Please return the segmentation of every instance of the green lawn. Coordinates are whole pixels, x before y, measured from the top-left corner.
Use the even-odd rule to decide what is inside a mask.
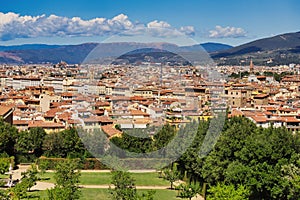
[[[80,184],[87,185],[106,185],[110,184],[111,180],[111,173],[107,173],[87,172],[81,172]],[[132,177],[136,180],[136,185],[149,186],[169,186],[169,182],[161,178],[158,178],[158,174],[156,173],[131,173]],[[43,179],[42,181],[55,183],[53,182],[55,182],[53,177],[55,173],[45,173],[43,176],[39,176]]]
[[[81,196],[80,200],[110,200],[111,198],[108,190],[106,189],[88,189],[84,188],[82,189],[81,190]],[[154,195],[154,200],[179,200],[179,198],[176,198],[177,193],[176,191],[168,190],[156,190],[156,192]],[[38,196],[40,196],[40,199],[45,199],[47,198],[47,192],[45,191],[39,191],[37,192],[32,192],[28,193],[29,195],[33,197],[28,199],[33,200],[37,200],[39,199]],[[138,190],[139,193],[145,192],[148,190]]]

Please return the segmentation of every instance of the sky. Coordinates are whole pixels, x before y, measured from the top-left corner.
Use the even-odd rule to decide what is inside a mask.
[[[0,0],[0,45],[14,45],[34,43],[55,44],[76,44],[88,42],[114,41],[110,38],[118,38],[125,41],[129,40],[145,42],[151,37],[156,38],[160,41],[171,41],[183,46],[189,42],[194,43],[214,42],[223,43],[235,46],[258,39],[285,33],[299,31],[300,11],[300,1],[295,0],[179,0],[76,0]]]

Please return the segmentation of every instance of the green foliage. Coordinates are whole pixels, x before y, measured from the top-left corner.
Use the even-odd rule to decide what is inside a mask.
[[[177,167],[174,163],[173,168],[174,169],[167,168],[163,170],[163,177],[164,179],[169,181],[170,183],[170,189],[173,189],[173,185],[175,181],[179,180],[180,176],[180,172],[177,169]]]
[[[42,146],[46,132],[41,128],[34,128],[27,131],[23,131],[18,134],[17,142],[16,146],[16,150],[23,153],[35,154],[37,158],[38,157],[42,155]]]
[[[56,168],[55,176],[54,176],[56,183],[55,182],[55,187],[52,189],[48,190],[48,198],[51,200],[64,200],[62,199],[74,200],[79,199],[80,195],[80,192],[78,184],[79,184],[80,173],[81,172],[77,170],[78,168],[78,163],[73,160],[66,160],[66,161],[59,163]]]
[[[26,187],[30,192],[30,188],[34,186],[35,185],[37,180],[38,180],[37,176],[38,172],[37,167],[35,164],[32,164],[30,169],[23,173],[22,174],[21,184],[25,185],[23,186]]]
[[[203,141],[207,128],[207,123],[200,121],[198,132],[193,144],[180,158],[178,168],[183,174],[186,170],[190,179],[204,183],[208,183],[212,188],[221,183],[228,185],[233,185],[236,190],[240,184],[250,190],[249,199],[253,200],[260,199],[280,199],[284,200],[291,199],[298,199],[299,195],[299,175],[296,169],[300,168],[300,138],[299,133],[293,134],[284,128],[276,128],[272,127],[265,129],[259,128],[249,120],[243,117],[236,117],[226,120],[224,128],[213,150],[205,157],[199,158],[198,153]]]
[[[139,153],[146,153],[155,151],[160,149],[164,147],[172,140],[176,133],[176,131],[174,127],[170,125],[166,124],[168,125],[163,126],[152,138],[149,133],[153,131],[153,127],[150,127],[146,130],[137,130],[128,131],[123,134],[122,133],[122,137],[115,137],[111,139],[111,142],[122,149],[127,150],[130,157],[134,156],[135,155],[130,152]],[[120,153],[116,155],[119,157],[126,157],[126,155],[122,155]],[[112,150],[112,152],[118,153],[118,150]]]
[[[113,184],[115,188],[110,188],[109,190],[111,195],[114,200],[153,200],[154,198],[155,191],[149,191],[140,195],[137,192],[135,184],[135,181],[128,172],[118,171],[113,171],[112,174],[112,180],[111,184]]]
[[[249,197],[250,191],[242,185],[240,185],[236,187],[233,184],[229,185],[225,185],[223,182],[222,184],[218,183],[216,186],[212,186],[208,191],[208,193],[207,200],[227,200],[225,199],[232,200],[245,200],[249,199]]]
[[[43,144],[44,155],[48,157],[72,158],[76,158],[83,157],[83,155],[85,155],[86,150],[78,134],[76,129],[69,129],[60,132],[46,135]]]
[[[84,152],[87,154],[89,154],[88,157],[92,157],[101,158],[105,153],[105,149],[107,148],[109,141],[109,140],[106,135],[100,128],[97,128],[92,131],[87,131],[82,129],[78,129],[78,133],[80,137],[80,138],[83,143],[85,147],[89,152],[90,153]]]
[[[22,177],[19,183],[17,183],[14,187],[9,189],[8,191],[10,198],[14,200],[18,200],[23,198],[27,198],[28,196],[27,190],[28,191],[30,191],[30,188],[34,186],[36,184],[38,171],[36,165],[32,164],[30,169],[23,173],[22,172]]]
[[[46,133],[42,128],[34,128],[27,131],[23,131],[19,133],[17,139],[16,143],[15,148],[20,155],[18,158],[19,162],[33,162],[36,158],[40,157],[43,153],[42,147]]]
[[[0,158],[0,174],[5,174],[3,173],[8,172],[11,162],[13,158]]]
[[[180,191],[178,197],[181,198],[188,198],[190,200],[198,194],[201,193],[201,188],[199,184],[180,184],[178,188]]]
[[[7,190],[0,189],[0,199],[3,200],[11,200],[9,193],[9,191]]]
[[[14,127],[0,119],[0,152],[3,153],[5,152],[6,153],[10,156],[14,156],[14,145],[15,145],[18,132],[18,130]]]
[[[115,185],[114,186],[114,189],[110,189],[111,194],[113,199],[118,200],[132,200],[136,199],[136,192],[135,181],[130,175],[128,172],[119,171],[116,171],[112,172],[112,180],[111,184]]]

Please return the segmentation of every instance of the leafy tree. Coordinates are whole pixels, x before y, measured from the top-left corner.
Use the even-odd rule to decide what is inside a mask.
[[[87,156],[92,157],[101,158],[104,156],[106,148],[107,148],[109,140],[105,134],[101,129],[97,128],[92,131],[88,131],[90,132],[80,129],[79,128],[78,133],[84,145],[89,152],[91,154]]]
[[[114,200],[132,200],[136,199],[136,192],[135,181],[130,175],[128,172],[119,171],[115,171],[113,172],[112,173],[112,180],[111,184],[115,185],[114,186],[114,190],[110,188],[110,192]]]
[[[0,174],[5,174],[3,173],[8,172],[10,166],[11,160],[13,158],[0,158]]]
[[[8,192],[9,197],[10,195],[10,199],[17,200],[24,198],[28,198],[27,190],[28,191],[30,191],[30,188],[34,186],[36,183],[37,179],[37,175],[38,171],[36,165],[32,164],[30,169],[23,173],[22,172],[22,177],[20,181],[14,187],[9,189]]]
[[[42,147],[43,143],[46,133],[42,128],[34,128],[27,131],[23,131],[18,134],[17,142],[15,146],[17,147],[15,147],[19,154],[21,154],[25,156],[32,155],[36,158],[40,157],[43,153]]]
[[[10,198],[9,191],[0,189],[0,199],[3,200],[12,200]]]
[[[14,127],[0,119],[0,152],[2,153],[6,153],[10,156],[14,156],[15,154],[14,146],[15,146],[18,130]]]
[[[60,157],[64,158],[68,157],[71,158],[75,158],[84,157],[86,150],[83,143],[78,135],[77,130],[72,128],[72,129],[65,130],[60,132],[46,135],[45,138],[43,145],[43,149],[45,152],[45,156],[50,157]]]
[[[178,196],[180,198],[186,198],[190,200],[194,197],[201,192],[201,189],[199,185],[197,184],[180,184],[178,188],[179,188],[180,192]]]
[[[227,200],[225,199],[232,200],[245,200],[249,199],[250,191],[242,185],[239,185],[236,189],[234,185],[225,185],[223,182],[222,184],[218,183],[216,186],[212,186],[208,191],[208,193],[207,200]]]
[[[80,198],[80,192],[78,184],[79,184],[80,171],[77,170],[78,166],[77,162],[73,160],[67,160],[58,164],[57,163],[55,175],[54,177],[56,182],[54,188],[50,190],[48,190],[48,198],[51,200],[60,200],[62,199],[75,200]]]
[[[163,175],[164,173],[163,177],[164,179],[169,181],[170,183],[170,189],[173,189],[173,185],[175,181],[179,180],[180,174],[180,173],[177,169],[176,165],[174,163],[173,168],[173,169],[168,168],[164,170],[163,171]]]
[[[292,200],[299,198],[300,194],[300,168],[297,166],[293,164],[288,164],[290,165],[286,165],[282,166],[283,181],[287,184],[284,184],[287,186],[288,194],[287,199]],[[300,164],[300,162],[298,159],[298,163]]]
[[[29,189],[35,185],[37,180],[38,180],[37,176],[38,172],[37,167],[35,164],[32,164],[30,169],[23,173],[22,174],[23,178],[22,176],[21,182],[27,189],[28,190],[30,191],[31,190]]]
[[[140,195],[137,192],[135,184],[135,180],[132,178],[128,172],[120,171],[113,171],[112,174],[112,180],[111,184],[113,184],[114,188],[109,188],[112,198],[115,200],[153,200],[154,198],[155,191],[149,191]]]

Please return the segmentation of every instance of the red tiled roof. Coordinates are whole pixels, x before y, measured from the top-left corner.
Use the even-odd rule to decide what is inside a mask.
[[[31,121],[28,125],[29,128],[39,127],[44,128],[65,128],[65,126],[61,123],[50,122],[40,121]]]
[[[12,107],[10,106],[0,106],[0,116],[3,116],[10,112],[12,109]]]
[[[104,133],[105,133],[110,137],[117,135],[123,134],[122,133],[122,132],[118,130],[113,126],[115,125],[104,125],[106,126],[101,126],[102,129]]]
[[[13,120],[13,125],[28,125],[29,123],[29,121],[27,120]]]

